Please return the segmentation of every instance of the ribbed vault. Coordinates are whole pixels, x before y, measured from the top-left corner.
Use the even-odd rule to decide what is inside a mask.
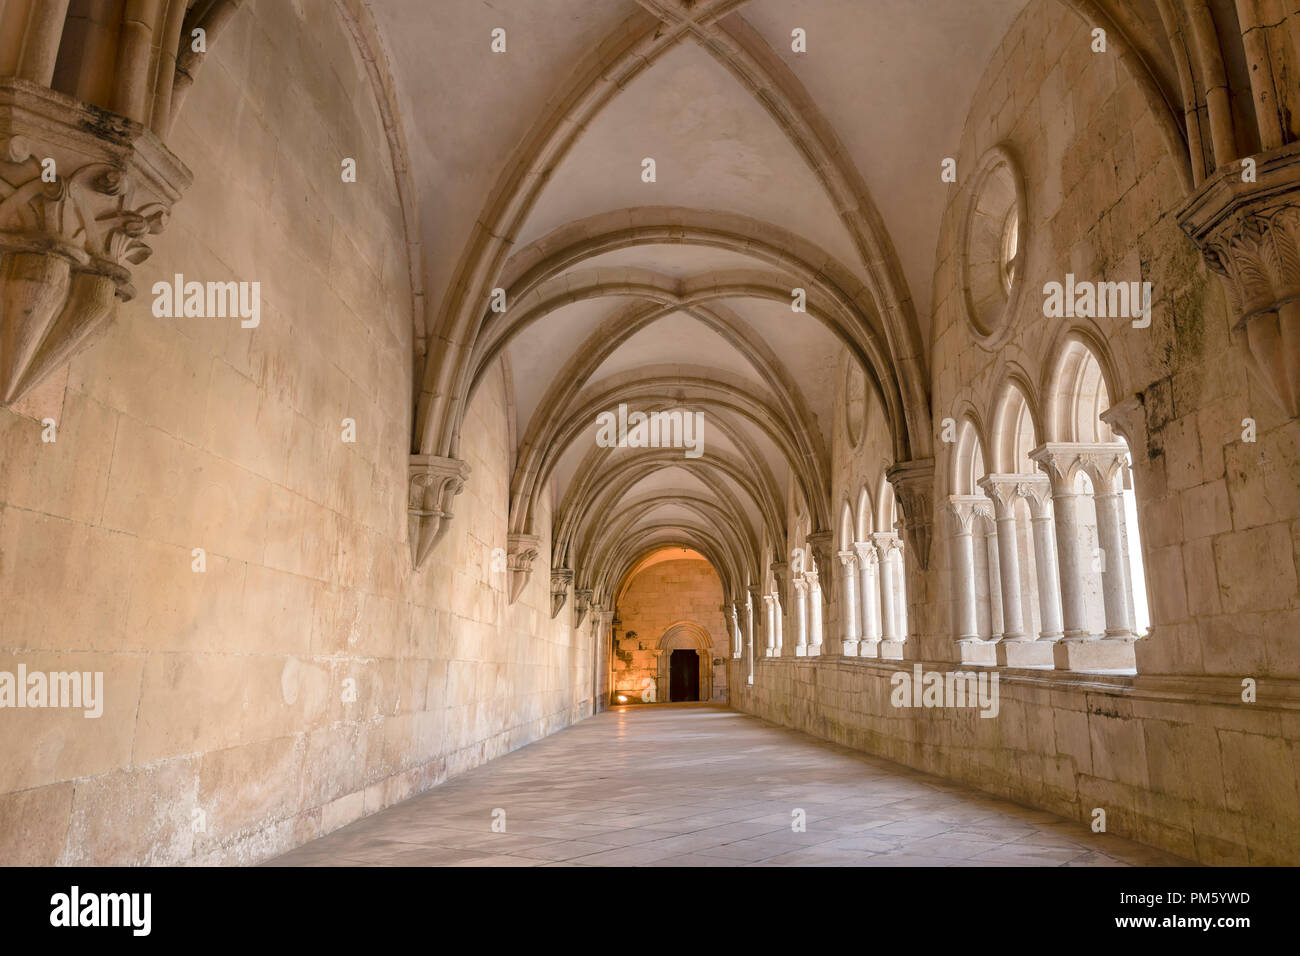
[[[414,416],[412,514],[418,559],[444,531],[452,500],[470,474],[460,458],[465,412],[480,386],[505,368],[517,435],[508,495],[513,572],[526,580],[533,555],[549,549],[556,609],[571,586],[588,605],[611,609],[626,576],[658,548],[688,547],[714,564],[730,602],[773,576],[763,561],[786,561],[792,506],[812,538],[827,539],[841,522],[831,495],[832,377],[847,352],[888,429],[894,463],[880,498],[899,501],[922,568],[926,566],[934,444],[927,351],[931,275],[946,187],[909,167],[934,164],[956,146],[970,91],[1023,0],[939,3],[945,27],[963,36],[962,49],[931,35],[913,5],[892,0],[784,4],[771,0],[621,0],[593,7],[574,0],[553,0],[546,12],[491,13],[512,44],[498,72],[479,70],[456,109],[440,111],[435,127],[457,148],[450,156],[426,139],[433,174],[422,210],[428,315],[427,354]],[[1196,44],[1195,24],[1163,1],[1061,0],[1090,24],[1101,24],[1158,114],[1171,150],[1190,159],[1189,182],[1232,151],[1216,122],[1215,67]],[[404,29],[419,22],[396,4],[385,7],[400,97],[422,131],[428,93],[451,78]],[[635,415],[675,414],[703,422],[703,455],[687,458],[681,448],[602,443],[601,419],[620,410]],[[446,44],[485,42],[486,13],[433,16]],[[919,125],[892,111],[901,99],[872,92],[881,86],[905,86]],[[829,55],[803,56],[789,48],[794,26]],[[501,84],[514,84],[516,108],[502,113]],[[450,196],[445,179],[452,168],[465,189]],[[1238,145],[1255,143],[1259,131],[1236,131]]]

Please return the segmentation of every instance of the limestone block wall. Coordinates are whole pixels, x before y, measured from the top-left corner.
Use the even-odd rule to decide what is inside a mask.
[[[449,535],[420,574],[411,572],[406,509],[412,382],[412,318],[405,235],[384,131],[362,60],[330,4],[245,3],[211,52],[168,144],[195,175],[152,259],[134,271],[139,297],[123,306],[106,337],[16,408],[0,408],[0,670],[103,672],[103,715],[96,720],[67,709],[5,709],[0,724],[0,864],[250,862],[279,853],[570,723],[591,711],[590,637],[551,617],[544,573],[508,608],[492,550],[505,548],[509,447],[505,385],[499,376],[481,386],[468,413],[464,454],[473,469]],[[150,287],[179,273],[188,280],[260,282],[261,322],[243,329],[237,319],[155,318]],[[343,158],[356,159],[357,182],[341,181]]]
[[[1014,372],[1026,385],[1044,442],[1052,365],[1071,327],[1087,327],[1112,380],[1111,404],[1137,397],[1124,425],[1129,432],[1153,631],[1136,645],[1138,675],[1094,676],[1047,671],[1001,669],[1001,712],[988,720],[969,708],[894,708],[889,699],[891,675],[918,664],[948,671],[958,659],[951,635],[952,592],[945,517],[936,509],[930,570],[908,559],[909,660],[896,664],[843,659],[758,661],[752,688],[733,679],[731,702],[743,710],[1090,823],[1094,808],[1107,809],[1109,830],[1209,863],[1300,863],[1300,607],[1297,572],[1300,544],[1299,422],[1285,420],[1250,377],[1233,346],[1223,292],[1173,218],[1187,195],[1139,91],[1116,56],[1092,53],[1089,29],[1061,3],[1033,0],[1010,29],[973,97],[937,250],[931,363],[933,420],[971,416],[989,433],[999,392]],[[972,173],[987,150],[1001,143],[1015,156],[1025,179],[1028,213],[1020,234],[1027,288],[1005,343],[990,352],[973,341],[960,307],[959,235]],[[1149,281],[1155,286],[1151,326],[1135,329],[1129,319],[1045,319],[1041,289],[1069,272],[1097,281]],[[871,442],[850,450],[836,428],[835,500],[851,499],[876,450]],[[936,505],[949,494],[953,446],[938,444]],[[1256,441],[1244,440],[1245,419],[1253,421]]]
[[[668,701],[669,687],[660,678],[660,656],[655,653],[666,633],[675,625],[685,622],[702,628],[711,640],[711,659],[731,657],[730,635],[721,607],[723,600],[721,584],[710,564],[698,559],[662,561],[649,565],[632,579],[619,602],[618,608],[621,625],[616,628],[611,666],[613,692],[639,702],[650,681],[656,686],[655,701]],[[712,700],[727,700],[728,669],[724,666],[713,667]],[[705,690],[701,686],[701,698],[705,699]]]

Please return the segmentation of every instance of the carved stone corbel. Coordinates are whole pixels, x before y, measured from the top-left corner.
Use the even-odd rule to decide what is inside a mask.
[[[790,607],[789,600],[789,564],[785,562],[773,562],[770,566],[776,587],[778,598],[783,609]]]
[[[509,577],[508,594],[508,603],[514,604],[518,599],[531,576],[532,563],[540,552],[540,538],[534,535],[520,534],[509,534],[508,539],[508,553],[507,557]]]
[[[410,459],[409,476],[408,529],[414,566],[417,571],[421,570],[429,554],[446,533],[450,525],[452,499],[461,492],[470,472],[470,465],[458,459],[429,455],[411,455]]]
[[[550,585],[551,601],[551,618],[557,617],[567,598],[568,589],[573,580],[574,573],[571,569],[563,568],[552,568]]]
[[[1255,182],[1243,182],[1243,168],[1232,163],[1207,179],[1177,215],[1179,224],[1200,249],[1209,267],[1222,279],[1233,315],[1233,336],[1250,370],[1277,406],[1291,419],[1300,415],[1300,143],[1295,143],[1255,156]]]
[[[887,470],[886,477],[894,490],[896,498],[903,515],[905,537],[907,545],[921,570],[928,570],[929,566],[931,547],[935,460],[928,458],[899,463]]]
[[[575,589],[574,594],[574,603],[575,627],[581,627],[591,607],[591,600],[593,593],[593,589]]]
[[[191,173],[150,130],[135,122],[20,78],[0,78],[0,404],[12,404],[88,345],[111,324],[116,300],[129,301],[135,295],[130,268],[153,254],[144,237],[164,231],[171,208],[191,182]]]
[[[807,539],[808,547],[812,553],[816,566],[817,578],[824,600],[829,603],[834,601],[834,586],[835,576],[830,570],[834,561],[833,533],[829,531],[818,531],[808,534]]]

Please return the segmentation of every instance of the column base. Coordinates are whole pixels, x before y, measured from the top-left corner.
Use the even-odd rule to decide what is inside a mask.
[[[862,641],[858,647],[858,657],[875,659],[880,657],[880,642],[878,641]]]
[[[794,650],[794,657],[804,657],[808,656],[808,648],[805,646],[797,646]]]
[[[902,660],[905,641],[882,640],[879,645],[879,659],[896,660]]]
[[[1024,640],[1010,641],[1004,640],[996,645],[996,659],[999,666],[1050,669],[1054,667],[1053,643],[1034,640]]]
[[[845,657],[855,658],[859,656],[859,641],[844,641],[841,653]]]
[[[1091,638],[1087,639],[1066,639],[1052,645],[1054,667],[1059,670],[1082,671],[1134,671],[1137,667],[1132,641]]]
[[[997,661],[996,645],[992,642],[980,640],[961,640],[957,644],[959,662],[963,664],[996,665]]]
[[[818,644],[808,645],[806,656],[811,657],[817,657],[821,656],[822,649],[822,645]]]

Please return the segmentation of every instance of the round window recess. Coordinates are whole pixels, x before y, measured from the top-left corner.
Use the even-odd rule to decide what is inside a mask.
[[[1004,147],[996,147],[986,154],[976,172],[961,231],[960,246],[962,305],[969,330],[980,345],[991,350],[1000,346],[1010,334],[1020,295],[1024,285],[1027,211],[1023,181],[1011,155]]]
[[[844,393],[846,429],[850,447],[855,449],[861,444],[865,428],[866,414],[866,381],[864,371],[851,359],[847,367]]]

